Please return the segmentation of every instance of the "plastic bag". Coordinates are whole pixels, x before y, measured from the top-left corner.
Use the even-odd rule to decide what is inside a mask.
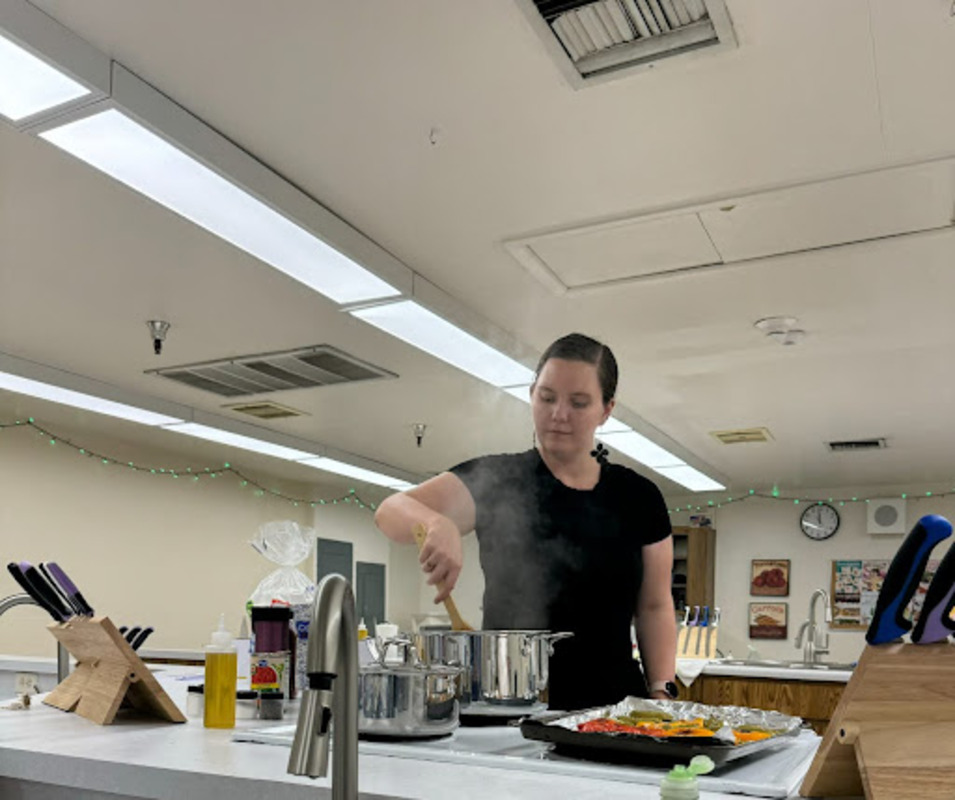
[[[268,606],[276,602],[288,604],[294,606],[312,603],[316,589],[315,583],[295,566],[310,556],[315,540],[314,529],[301,526],[292,520],[265,522],[249,542],[256,551],[280,566],[261,581],[249,598],[253,606]]]

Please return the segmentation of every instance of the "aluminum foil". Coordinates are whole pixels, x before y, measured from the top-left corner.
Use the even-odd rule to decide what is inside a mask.
[[[803,723],[801,718],[772,711],[733,706],[713,706],[693,702],[670,700],[652,700],[634,697],[628,697],[619,703],[564,715],[544,724],[576,731],[580,723],[602,718],[623,716],[632,711],[657,711],[666,713],[674,719],[693,719],[698,717],[718,719],[724,724],[715,734],[713,740],[734,745],[732,729],[747,725],[758,726],[775,732],[775,736],[797,736]],[[680,741],[679,736],[667,741]]]

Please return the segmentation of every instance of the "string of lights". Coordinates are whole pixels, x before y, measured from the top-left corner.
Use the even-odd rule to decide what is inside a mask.
[[[0,423],[0,432],[9,429],[30,430],[53,446],[66,447],[89,459],[99,461],[104,465],[116,467],[170,479],[198,482],[203,479],[217,479],[227,476],[237,479],[240,487],[249,490],[257,497],[267,496],[285,501],[295,506],[309,506],[313,508],[346,504],[363,510],[374,511],[377,504],[367,502],[361,498],[353,487],[340,497],[315,499],[296,497],[266,486],[245,474],[228,462],[216,467],[159,468],[119,459],[77,444],[42,427],[32,417],[12,422]]]
[[[750,499],[757,498],[786,502],[796,505],[804,504],[809,505],[826,503],[843,507],[848,504],[857,503],[869,503],[873,500],[887,498],[891,494],[881,493],[868,498],[860,496],[816,498],[805,496],[796,497],[783,495],[778,488],[774,487],[771,491],[767,492],[750,489],[745,494],[707,501],[702,503],[693,503],[668,509],[670,514],[688,511],[704,511],[720,508],[724,505],[742,502]],[[904,499],[935,498],[955,495],[955,488],[945,491],[903,492],[893,495]]]

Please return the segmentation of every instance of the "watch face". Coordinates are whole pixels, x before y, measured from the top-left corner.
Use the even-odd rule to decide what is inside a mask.
[[[801,515],[800,522],[801,529],[806,536],[815,540],[822,540],[831,537],[838,529],[840,522],[838,511],[831,505],[824,503],[817,503],[806,508]]]

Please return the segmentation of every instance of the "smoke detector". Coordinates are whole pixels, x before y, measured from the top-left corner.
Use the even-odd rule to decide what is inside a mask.
[[[806,334],[805,330],[797,327],[798,321],[795,317],[785,316],[775,316],[759,319],[753,325],[768,337],[780,344],[788,346],[796,344],[803,340]]]

